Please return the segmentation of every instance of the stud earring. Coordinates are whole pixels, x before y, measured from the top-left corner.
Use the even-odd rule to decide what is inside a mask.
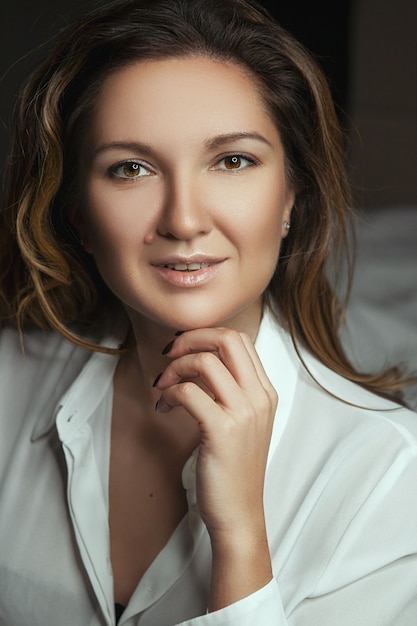
[[[284,228],[288,231],[290,230],[291,226],[290,222],[288,221],[284,221]]]

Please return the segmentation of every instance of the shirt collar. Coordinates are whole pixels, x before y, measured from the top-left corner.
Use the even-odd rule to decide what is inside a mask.
[[[289,333],[285,331],[275,318],[268,307],[264,312],[255,344],[256,349],[267,375],[278,395],[278,403],[276,411],[272,436],[269,451],[269,459],[273,456],[279,443],[289,418],[295,395],[301,364]]]
[[[47,435],[59,418],[59,422],[67,425],[63,430],[63,437],[69,434],[75,428],[88,419],[102,398],[112,378],[118,359],[117,355],[111,355],[99,352],[93,352],[79,371],[80,364],[86,352],[80,347],[77,351],[79,358],[74,358],[74,373],[75,379],[62,396],[51,413],[43,414],[38,419],[32,432],[31,441],[35,441],[43,436]],[[99,344],[104,347],[117,348],[125,339],[127,331],[127,320],[123,317],[117,321],[113,330],[105,334]]]
[[[58,419],[62,427],[60,437],[66,437],[88,419],[102,398],[112,379],[117,362],[117,357],[94,351],[74,381],[63,395],[51,413],[40,417],[33,430],[31,440],[35,441],[48,433]],[[293,401],[300,364],[289,335],[277,322],[270,311],[266,308],[261,322],[255,345],[266,372],[279,397],[270,449],[270,456],[276,448],[285,428]],[[106,334],[99,345],[116,348],[124,341],[127,331],[127,319],[122,318],[111,333]]]

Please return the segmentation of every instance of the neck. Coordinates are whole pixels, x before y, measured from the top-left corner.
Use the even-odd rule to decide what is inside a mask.
[[[175,338],[176,329],[172,329],[165,327],[145,318],[138,319],[136,317],[130,321],[132,325],[128,340],[128,353],[130,366],[136,370],[136,375],[140,374],[142,379],[149,389],[151,386],[156,376],[166,368],[169,362],[168,358],[162,355],[162,351],[167,344]]]

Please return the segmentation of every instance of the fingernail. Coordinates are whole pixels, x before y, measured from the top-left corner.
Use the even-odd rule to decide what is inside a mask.
[[[175,340],[173,340],[169,342],[162,351],[162,355],[166,355],[171,349],[173,345],[174,341]]]
[[[177,337],[184,333],[186,331],[181,330],[179,330],[175,332],[175,336],[177,336]]]
[[[152,387],[155,387],[159,381],[162,375],[162,372],[158,374],[155,379],[152,385]]]
[[[155,411],[157,411],[158,410],[159,400],[158,400],[155,405],[154,410]]]

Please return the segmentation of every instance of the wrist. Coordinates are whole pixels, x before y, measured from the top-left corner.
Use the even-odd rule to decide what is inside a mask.
[[[213,558],[222,558],[234,560],[249,559],[265,551],[269,551],[265,526],[260,526],[245,528],[237,528],[236,530],[211,532],[210,536]]]
[[[221,553],[230,553],[230,557],[244,553],[249,554],[257,551],[260,547],[267,546],[267,537],[265,520],[263,507],[254,507],[250,516],[244,516],[240,515],[234,519],[222,519],[216,526],[208,527],[213,554]]]
[[[273,576],[270,556],[266,533],[243,533],[240,528],[237,533],[228,533],[212,538],[212,578],[209,610],[212,611],[221,609],[254,593],[269,583]]]

